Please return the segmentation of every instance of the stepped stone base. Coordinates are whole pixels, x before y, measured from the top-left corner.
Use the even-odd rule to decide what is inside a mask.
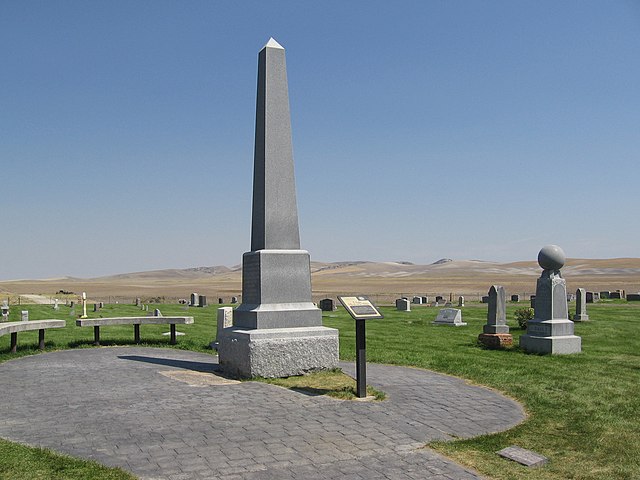
[[[525,351],[533,353],[554,354],[572,354],[581,352],[581,337],[574,335],[574,324],[571,320],[565,319],[539,320],[534,319],[528,322],[527,329],[527,334],[520,337],[520,345]]]
[[[223,330],[218,340],[219,363],[225,373],[233,377],[245,378],[262,377],[284,377],[333,368],[338,366],[338,330],[325,327],[306,327],[263,329],[246,329],[234,326]]]

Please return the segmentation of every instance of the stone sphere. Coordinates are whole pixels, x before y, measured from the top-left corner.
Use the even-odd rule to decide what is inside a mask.
[[[560,270],[563,266],[565,264],[566,258],[564,251],[557,245],[547,245],[541,249],[538,255],[538,262],[541,268],[545,270]]]

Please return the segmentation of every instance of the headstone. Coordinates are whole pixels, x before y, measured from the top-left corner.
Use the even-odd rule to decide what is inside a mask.
[[[323,311],[335,311],[336,309],[335,301],[330,298],[326,298],[319,301],[319,308]]]
[[[87,297],[86,292],[82,292],[82,297],[81,295],[82,302],[82,306],[83,312],[81,318],[87,318]]]
[[[594,303],[598,301],[598,297],[595,294],[595,292],[586,291],[586,303]]]
[[[465,300],[464,296],[459,296],[458,303],[458,307],[464,307],[465,305]]]
[[[548,463],[548,458],[545,457],[535,452],[516,446],[510,446],[497,452],[498,455],[502,457],[516,462],[530,468],[539,467]]]
[[[95,303],[93,305],[93,312],[97,312],[98,310],[98,305],[99,304]]]
[[[640,293],[631,293],[626,295],[626,299],[628,302],[631,301],[640,301]]]
[[[243,255],[242,268],[242,303],[233,313],[233,328],[225,329],[219,339],[219,364],[227,375],[245,377],[280,377],[303,374],[310,371],[334,368],[338,363],[338,330],[322,326],[322,313],[312,302],[310,256],[300,245],[286,70],[285,49],[271,38],[259,54],[254,160],[251,250]]]
[[[199,295],[198,306],[201,307],[206,307],[207,305],[207,297],[203,295]]]
[[[489,300],[488,304],[487,323],[483,328],[483,333],[479,335],[478,340],[484,345],[490,348],[498,348],[513,344],[513,339],[511,334],[509,334],[509,328],[506,322],[506,294],[503,286],[493,285],[490,289],[488,293]]]
[[[511,296],[511,302],[518,303],[520,300],[520,295],[518,294],[514,294],[512,295]]]
[[[509,333],[509,328],[506,322],[506,294],[503,286],[492,285],[488,293],[489,300],[488,304],[487,323],[483,328],[483,333]]]
[[[135,301],[135,306],[138,307],[141,305],[141,300],[140,298],[136,298]]]
[[[195,293],[195,292],[190,295],[190,306],[195,307],[199,306],[199,297],[198,293]]]
[[[530,308],[536,309],[535,308],[535,301],[536,297],[535,295],[531,295],[530,298]]]
[[[21,311],[21,320],[24,321],[28,321],[29,319],[29,312],[25,310]]]
[[[586,304],[586,290],[583,288],[578,288],[576,291],[576,312],[573,318],[573,321],[576,322],[588,321],[589,317],[587,313]]]
[[[409,311],[411,310],[409,301],[407,299],[401,298],[396,300],[396,309],[399,311]]]
[[[481,303],[485,304],[489,303],[489,297],[487,296],[482,296],[481,299]]]
[[[100,309],[104,308],[104,302],[99,302],[99,307]]]
[[[2,321],[8,321],[9,313],[10,313],[10,309],[7,301],[4,301],[1,307]]]
[[[613,292],[608,291],[601,291],[600,294],[600,298],[605,299],[613,298],[611,296],[611,294]]]
[[[623,298],[621,292],[617,291],[615,292],[609,292],[609,293],[608,297],[603,297],[602,294],[603,292],[600,293],[602,299],[603,298],[617,299],[621,299]]]
[[[467,323],[462,322],[462,315],[461,310],[452,308],[445,308],[440,310],[433,324],[441,325],[460,326],[466,326]]]
[[[238,298],[234,296],[231,299],[231,303],[234,304],[238,303]]]
[[[161,317],[163,316],[160,310],[160,309],[155,308],[157,309],[154,310],[154,316],[157,317]]]
[[[439,295],[435,297],[435,301],[437,302],[441,302],[443,301],[443,297]]]
[[[422,304],[422,297],[414,296],[412,300],[412,303],[415,304]]]
[[[567,302],[572,302],[576,300],[576,298],[575,294],[569,293],[567,295]]]
[[[445,308],[448,308],[452,307],[452,303],[451,302],[447,302],[444,304]]]
[[[72,308],[74,308],[75,304],[75,302],[74,301],[70,301],[69,307]]]
[[[535,353],[568,354],[581,352],[581,337],[574,335],[574,323],[568,319],[568,308],[566,298],[566,283],[560,271],[565,262],[566,257],[561,248],[555,245],[549,245],[542,248],[538,256],[538,262],[543,270],[542,274],[537,281],[534,319],[527,322],[527,332],[520,337],[520,345],[525,351]]]
[[[58,299],[54,299],[54,302],[53,309],[57,311],[58,309],[59,311],[59,301]]]
[[[626,298],[626,293],[624,289],[618,289],[620,290],[615,290],[620,293],[622,299]]]
[[[429,302],[429,298],[427,296],[423,296],[421,297],[422,303],[423,304],[428,304]]]
[[[220,335],[223,329],[233,327],[233,307],[222,307],[217,309],[217,336],[221,336]]]
[[[224,303],[223,298],[219,297],[218,299],[218,303],[221,304],[223,304]]]

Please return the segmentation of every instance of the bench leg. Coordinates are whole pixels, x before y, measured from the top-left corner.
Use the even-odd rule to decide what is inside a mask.
[[[45,346],[45,329],[39,329],[39,348],[40,350],[44,350]]]
[[[94,344],[95,346],[99,346],[100,344],[100,330],[99,332],[100,327],[98,326],[94,326]]]
[[[170,324],[170,339],[171,337],[170,343],[173,345],[177,344],[176,343],[176,325],[174,324]]]
[[[134,342],[137,344],[141,343],[140,342],[140,325],[138,324],[134,324]]]
[[[12,334],[11,332],[11,353],[16,353],[17,347],[17,332],[13,332]]]

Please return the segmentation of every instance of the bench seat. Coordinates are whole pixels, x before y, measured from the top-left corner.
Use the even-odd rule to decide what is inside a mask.
[[[135,343],[140,343],[140,325],[145,324],[169,324],[171,331],[171,344],[176,344],[176,324],[194,324],[193,317],[150,316],[149,316],[142,317],[122,317],[102,318],[80,319],[76,320],[76,325],[81,327],[86,326],[94,326],[94,345],[100,345],[100,327],[104,326],[125,325],[134,325],[134,339]]]
[[[0,323],[0,336],[7,334],[11,334],[11,352],[15,354],[17,347],[17,332],[30,331],[39,330],[39,348],[43,350],[45,346],[44,335],[45,329],[52,328],[64,328],[66,324],[65,320],[49,319],[44,320],[19,321],[15,322],[6,322]]]

